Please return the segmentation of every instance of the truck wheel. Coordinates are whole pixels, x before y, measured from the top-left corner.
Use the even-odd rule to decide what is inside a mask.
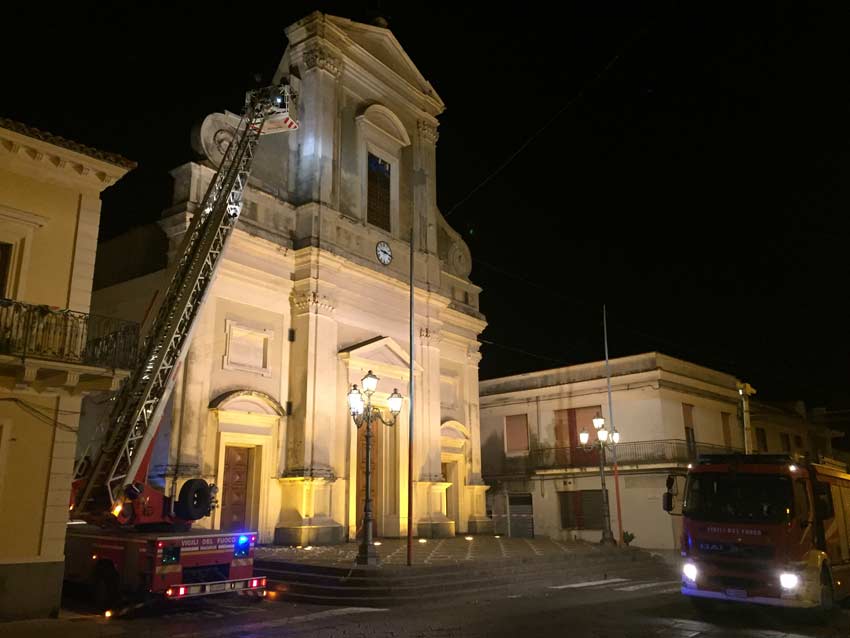
[[[178,516],[186,520],[197,520],[209,515],[211,508],[211,500],[212,496],[209,484],[204,479],[191,479],[184,484],[181,488],[177,504],[175,509]]]
[[[119,601],[119,580],[118,575],[112,566],[104,564],[98,567],[94,575],[93,590],[93,601],[98,611],[101,612],[114,608]]]

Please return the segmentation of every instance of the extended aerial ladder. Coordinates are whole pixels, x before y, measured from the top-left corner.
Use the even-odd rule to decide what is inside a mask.
[[[109,418],[104,442],[93,461],[82,459],[76,468],[71,507],[75,517],[102,524],[108,522],[124,525],[183,525],[209,514],[216,492],[201,479],[192,479],[183,486],[179,500],[146,483],[154,440],[174,381],[175,373],[189,346],[191,335],[227,241],[239,217],[243,194],[251,169],[257,145],[262,134],[297,129],[295,97],[287,84],[252,91],[247,94],[244,112],[231,142],[185,235],[162,302],[143,342],[137,364],[115,398]]]

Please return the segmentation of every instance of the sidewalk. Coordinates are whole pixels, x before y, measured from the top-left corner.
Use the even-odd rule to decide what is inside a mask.
[[[62,610],[58,619],[40,619],[13,621],[0,621],[0,635],[12,638],[106,638],[126,634],[125,628],[106,619],[97,619],[90,616],[83,616]]]

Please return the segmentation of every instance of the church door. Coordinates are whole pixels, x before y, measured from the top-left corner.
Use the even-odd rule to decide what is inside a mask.
[[[225,458],[220,527],[222,531],[244,531],[246,524],[249,464],[251,448],[227,446],[225,450]]]

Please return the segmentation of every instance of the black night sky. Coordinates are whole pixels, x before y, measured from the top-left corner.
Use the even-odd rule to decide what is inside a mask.
[[[602,358],[601,306],[608,305],[611,356],[621,356],[655,349],[737,375],[759,389],[758,399],[805,400],[810,405],[850,406],[850,322],[848,318],[848,250],[850,242],[850,94],[848,90],[850,5],[846,3],[589,1],[564,3],[555,13],[543,3],[477,3],[277,2],[262,10],[244,2],[213,9],[210,3],[183,4],[183,8],[152,8],[152,3],[75,3],[67,16],[33,2],[33,15],[10,15],[3,37],[3,97],[0,114],[136,160],[141,166],[104,194],[102,238],[158,217],[170,194],[168,170],[192,158],[188,132],[207,112],[240,108],[244,90],[269,81],[286,45],[283,27],[315,9],[364,21],[379,13],[446,103],[438,146],[438,191],[441,210],[468,241],[474,258],[473,280],[484,288],[480,304],[490,323],[484,334],[482,378]]]

